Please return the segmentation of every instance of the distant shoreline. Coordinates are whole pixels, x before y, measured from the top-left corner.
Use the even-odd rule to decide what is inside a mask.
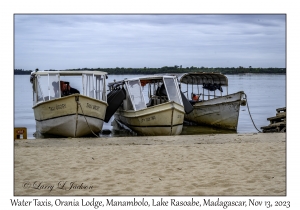
[[[151,68],[117,68],[87,68],[79,69],[81,68],[75,69],[65,69],[68,71],[103,71],[113,75],[121,75],[126,74],[130,75],[139,74],[158,74],[165,73],[180,74],[191,72],[211,72],[225,74],[286,74],[286,68],[245,68],[241,67],[235,68],[234,67],[230,68],[210,68],[200,67],[202,68],[194,67],[180,68],[176,66],[174,67]],[[30,75],[33,70],[14,69],[14,75]],[[46,71],[60,71],[58,70],[53,70],[43,70]]]

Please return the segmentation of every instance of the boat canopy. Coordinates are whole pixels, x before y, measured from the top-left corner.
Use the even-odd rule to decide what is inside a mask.
[[[142,87],[146,85],[147,84],[152,83],[156,83],[160,81],[161,82],[164,77],[165,76],[157,76],[153,75],[155,76],[140,77],[128,79],[120,80],[121,81],[116,81],[108,83],[108,87],[112,89],[123,85],[125,84],[125,81],[140,80],[140,82]]]
[[[30,81],[33,86],[33,101],[34,105],[41,102],[54,99],[59,98],[76,93],[99,100],[106,101],[106,83],[107,73],[100,71],[40,71],[36,72],[32,72],[30,77]]]
[[[64,76],[70,76],[86,74],[103,75],[107,75],[107,72],[99,71],[39,71],[35,72],[32,72],[31,75],[49,75],[58,74]]]
[[[223,86],[228,86],[228,80],[226,76],[222,74],[218,73],[212,73],[200,72],[196,72],[194,73],[187,73],[182,75],[180,79],[180,81],[181,83],[198,85],[213,84],[217,84]]]

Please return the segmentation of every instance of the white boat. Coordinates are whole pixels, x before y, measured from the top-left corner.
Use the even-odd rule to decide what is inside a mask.
[[[180,79],[181,85],[181,89],[187,97],[192,105],[194,109],[191,113],[185,115],[185,120],[189,122],[193,122],[200,125],[204,125],[217,127],[225,129],[233,130],[237,130],[240,107],[241,103],[243,105],[245,102],[243,98],[245,94],[241,91],[232,94],[228,94],[228,80],[226,76],[222,74],[218,73],[210,73],[201,72],[197,73],[187,73],[182,75]],[[226,87],[227,93],[223,95],[223,88],[221,87]]]
[[[139,78],[127,79],[109,84],[110,93],[108,95],[109,107],[112,107],[107,112],[106,122],[109,120],[114,112],[114,117],[117,122],[125,126],[139,135],[179,135],[182,131],[185,109],[183,105],[183,101],[178,84],[177,77],[173,76],[158,76],[141,77]]]
[[[30,80],[33,85],[33,105],[34,115],[36,122],[36,128],[37,134],[62,136],[69,137],[78,137],[92,135],[96,135],[101,131],[107,106],[106,87],[106,81],[107,73],[98,71],[38,71],[32,73]]]

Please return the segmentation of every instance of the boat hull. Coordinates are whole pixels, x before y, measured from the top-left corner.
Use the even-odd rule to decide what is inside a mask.
[[[83,136],[92,135],[93,133],[98,134],[102,130],[103,122],[107,105],[106,102],[97,100],[92,98],[77,94],[74,94],[69,96],[47,101],[40,103],[33,107],[36,122],[36,126],[37,132],[43,135],[47,134],[49,135],[53,135],[69,137],[79,137]]]
[[[136,111],[126,111],[120,108],[117,111],[114,116],[116,120],[123,124],[139,135],[151,136],[162,135],[179,135],[182,131],[184,116],[184,107],[174,102],[165,103],[149,107],[148,108]]]
[[[190,113],[185,115],[185,120],[187,121],[196,123],[200,125],[205,125],[217,127],[225,129],[233,130],[237,130],[239,114],[242,96],[245,94],[241,91],[236,93],[205,101],[201,102],[197,102],[193,107],[193,111]]]

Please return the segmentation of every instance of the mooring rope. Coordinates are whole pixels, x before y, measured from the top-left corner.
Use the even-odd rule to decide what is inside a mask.
[[[248,103],[247,95],[244,93],[245,95],[246,102],[248,110],[249,115],[251,119],[254,126],[258,132],[262,132],[259,130],[258,130],[252,118],[252,115],[251,115]]]
[[[94,135],[99,138],[99,136],[92,131],[94,130],[91,129],[89,124],[86,118],[81,105],[79,101],[77,99],[76,101],[77,103],[80,107],[86,122],[89,128]]]

